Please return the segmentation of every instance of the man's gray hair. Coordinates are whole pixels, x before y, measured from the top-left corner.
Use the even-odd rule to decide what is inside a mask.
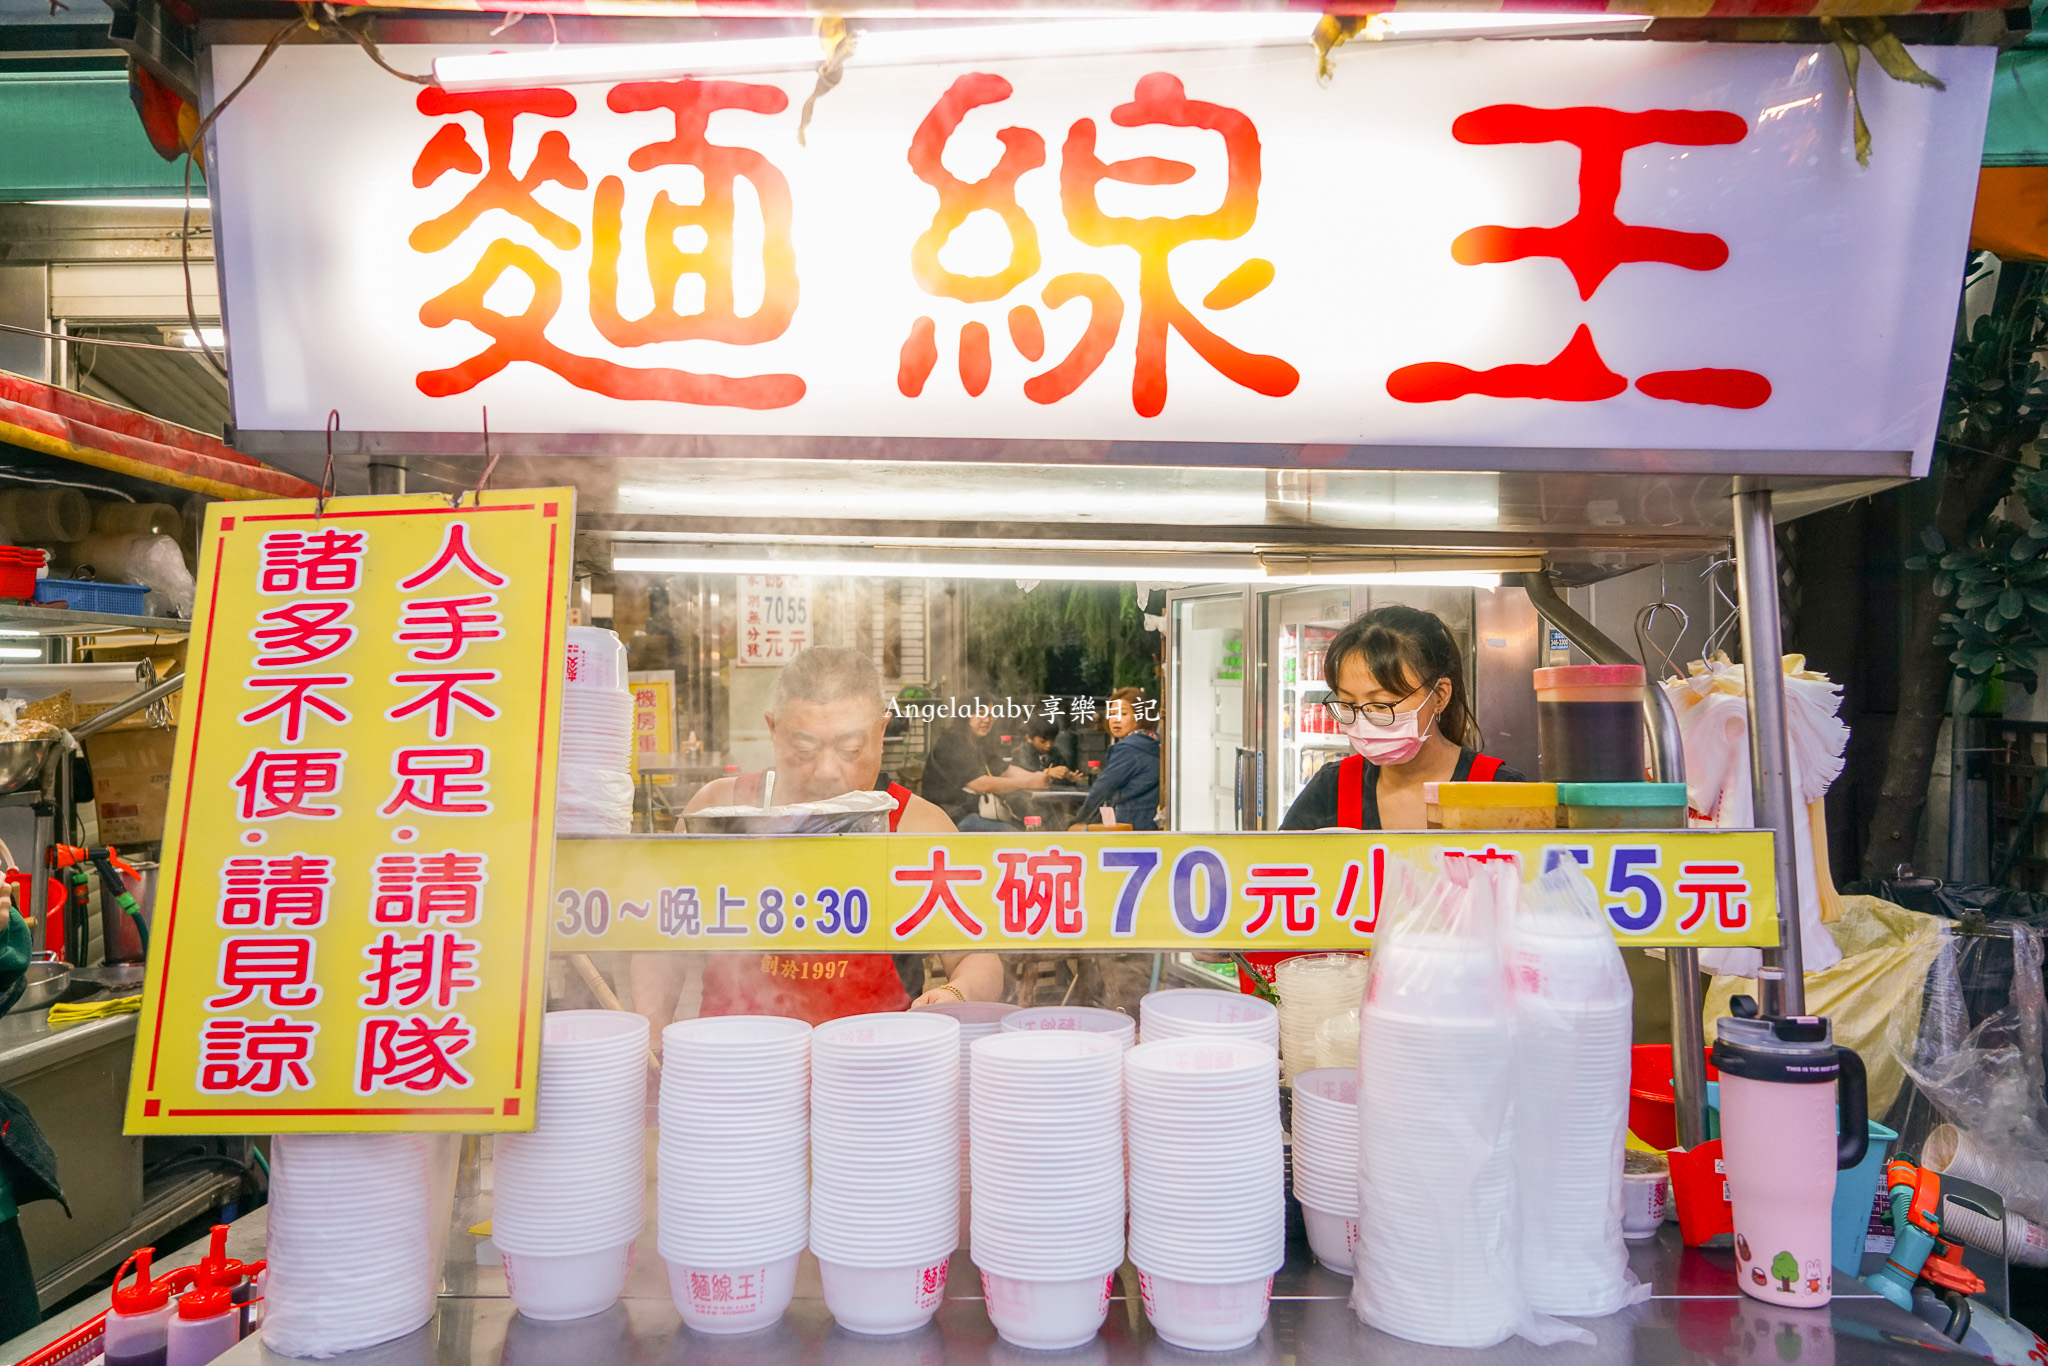
[[[879,713],[886,708],[880,673],[871,658],[856,649],[815,645],[798,653],[776,678],[769,703],[770,714],[781,716],[789,703],[799,701],[827,705],[849,699],[870,701]]]

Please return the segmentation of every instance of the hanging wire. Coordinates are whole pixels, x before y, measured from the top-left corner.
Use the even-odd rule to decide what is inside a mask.
[[[325,426],[326,455],[319,492],[316,501],[316,520],[323,516],[327,502],[334,494],[334,472],[333,439],[340,426],[340,421],[337,409],[330,409]]]
[[[225,379],[228,372],[223,362],[206,341],[197,317],[190,253],[192,202],[192,175],[196,156],[212,126],[241,93],[249,86],[288,37],[303,28],[314,27],[311,18],[303,15],[281,27],[267,43],[248,72],[236,86],[200,120],[187,144],[184,171],[184,208],[180,239],[180,254],[187,318],[200,352],[219,375]]]
[[[481,506],[481,497],[498,462],[498,456],[492,451],[488,421],[488,409],[486,405],[482,410],[482,434],[485,464],[473,493],[473,506]],[[463,493],[459,490],[451,496],[451,507],[460,509]]]

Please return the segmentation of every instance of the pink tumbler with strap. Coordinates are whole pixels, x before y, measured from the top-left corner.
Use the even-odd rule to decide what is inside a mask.
[[[1869,1144],[1864,1066],[1856,1052],[1833,1044],[1830,1023],[1823,1017],[1721,1018],[1711,1060],[1720,1073],[1721,1139],[1734,1222],[1738,1278],[1741,1290],[1759,1300],[1809,1309],[1827,1304],[1832,1294],[1831,1214],[1837,1171],[1860,1163]],[[1737,998],[1736,1009],[1755,1007],[1745,998]]]

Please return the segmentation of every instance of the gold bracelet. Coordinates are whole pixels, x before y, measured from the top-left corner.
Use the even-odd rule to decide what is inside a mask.
[[[963,993],[955,986],[949,983],[941,984],[934,988],[936,990],[948,991],[952,992],[956,999],[964,1003],[966,999]]]

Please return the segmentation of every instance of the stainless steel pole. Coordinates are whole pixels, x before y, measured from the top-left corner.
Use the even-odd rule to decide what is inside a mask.
[[[1746,674],[1755,825],[1773,832],[1780,947],[1763,953],[1767,964],[1783,969],[1781,999],[1758,1001],[1766,1014],[1797,1015],[1804,1014],[1803,961],[1794,821],[1799,817],[1791,787],[1782,666],[1783,654],[1771,490],[1747,478],[1737,478],[1733,500],[1740,635]]]

